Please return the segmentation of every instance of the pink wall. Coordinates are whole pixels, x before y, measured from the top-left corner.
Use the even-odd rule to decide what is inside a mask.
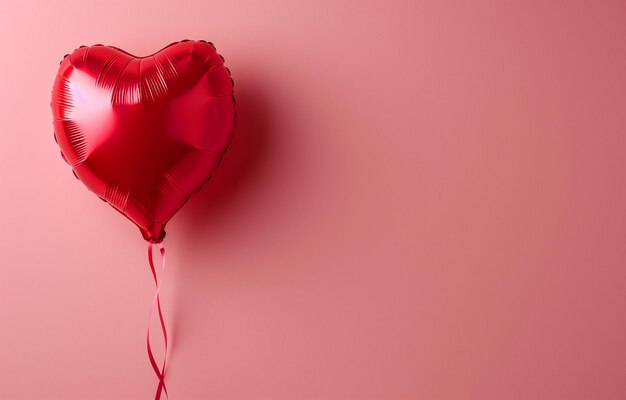
[[[165,310],[173,341],[168,382],[172,399],[626,399],[626,4],[622,1],[467,1],[267,2],[97,1],[22,2],[1,0],[0,183],[0,399],[146,399],[152,396],[156,384],[144,350],[146,316],[153,289],[141,236],[134,226],[82,187],[62,160],[51,135],[50,90],[61,57],[81,44],[105,43],[144,55],[182,38],[213,40],[234,74],[240,125],[233,146],[214,178],[168,225],[168,269],[164,292]]]

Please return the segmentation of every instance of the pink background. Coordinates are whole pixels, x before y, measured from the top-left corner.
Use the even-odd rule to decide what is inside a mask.
[[[146,316],[153,289],[140,231],[81,186],[62,159],[52,137],[50,90],[61,57],[82,44],[105,43],[144,55],[182,38],[213,40],[234,74],[239,117],[236,139],[213,180],[168,224],[168,265],[164,291],[165,311],[173,342],[168,380],[171,399],[625,399],[626,387],[626,4],[622,1],[396,1],[338,2],[76,1],[34,3],[0,0],[0,119],[0,210],[0,399],[144,399],[152,397],[156,382],[145,353]]]

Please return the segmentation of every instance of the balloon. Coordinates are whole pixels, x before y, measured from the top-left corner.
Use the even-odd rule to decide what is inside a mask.
[[[99,45],[79,48],[62,60],[53,88],[51,105],[56,139],[64,159],[71,166],[76,177],[89,189],[136,224],[147,242],[160,243],[165,235],[165,225],[188,200],[190,196],[205,184],[217,167],[233,136],[235,121],[233,82],[227,69],[212,43],[201,41],[183,41],[173,43],[150,56],[137,57],[117,48]]]

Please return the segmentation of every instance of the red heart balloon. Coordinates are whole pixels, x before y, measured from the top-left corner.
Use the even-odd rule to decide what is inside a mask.
[[[217,167],[233,136],[235,120],[235,109],[232,78],[212,43],[200,41],[184,41],[172,44],[148,57],[137,57],[116,48],[99,45],[79,48],[62,60],[52,93],[52,107],[55,136],[63,157],[71,166],[77,178],[91,190],[137,225],[148,242],[157,243],[163,240],[165,225],[193,194],[203,186]]]

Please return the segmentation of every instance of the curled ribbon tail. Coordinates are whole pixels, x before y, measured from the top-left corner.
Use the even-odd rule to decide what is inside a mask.
[[[148,243],[148,258],[151,270],[155,283],[155,291],[150,308],[148,320],[147,339],[147,350],[150,362],[155,373],[159,381],[155,396],[155,400],[160,400],[163,391],[166,398],[169,398],[165,382],[165,374],[167,357],[168,341],[167,333],[160,302],[160,290],[164,276],[165,264],[165,248],[162,243],[158,243],[162,261],[161,274],[161,280],[159,280],[156,269],[154,265],[153,254],[153,243]],[[155,308],[157,309],[164,342],[163,362],[160,369],[152,351],[150,340],[150,326]]]

